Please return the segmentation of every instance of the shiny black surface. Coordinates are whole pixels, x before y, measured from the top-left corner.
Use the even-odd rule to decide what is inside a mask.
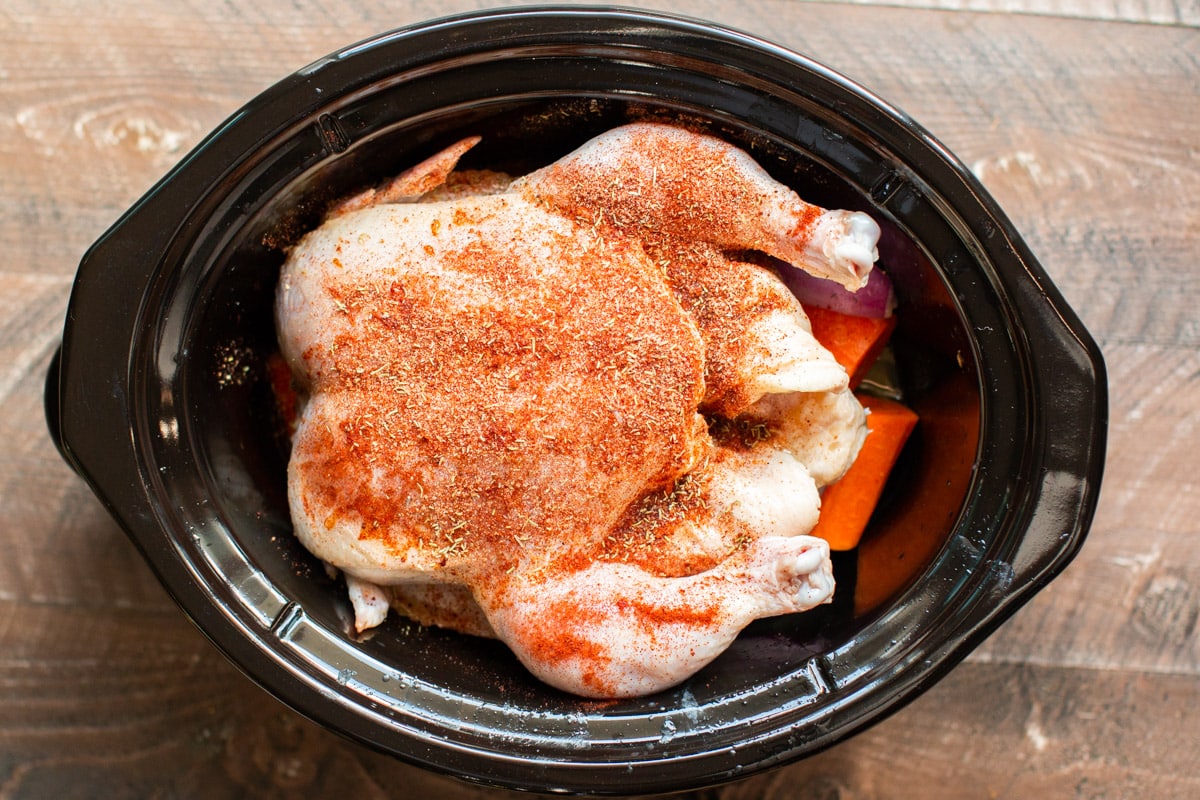
[[[320,60],[259,96],[212,134],[94,245],[80,265],[65,327],[62,351],[47,380],[47,416],[55,443],[129,533],[185,612],[249,676],[304,714],[374,747],[466,779],[526,789],[622,793],[688,788],[723,781],[813,753],[876,721],[930,685],[1068,563],[1082,545],[1099,490],[1106,416],[1105,380],[1099,352],[1000,211],[966,169],[910,119],[819,64],[758,40],[697,22],[624,11],[573,8],[513,10],[442,20],[384,35]],[[766,168],[815,203],[868,210],[884,225],[881,253],[901,299],[897,352],[908,398],[971,421],[969,444],[937,440],[935,425],[919,429],[891,493],[902,498],[934,498],[930,482],[946,479],[919,468],[940,448],[968,448],[945,463],[962,489],[941,494],[944,544],[919,579],[865,616],[843,602],[816,615],[756,623],[714,664],[675,690],[636,700],[600,704],[566,696],[534,682],[499,644],[391,620],[364,642],[350,636],[344,593],[291,537],[283,481],[286,449],[265,372],[274,344],[270,301],[285,246],[317,221],[329,200],[394,173],[465,134],[486,137],[463,165],[522,170],[546,163],[600,130],[644,113],[684,117],[750,149]],[[853,557],[840,558],[839,580],[854,584]]]

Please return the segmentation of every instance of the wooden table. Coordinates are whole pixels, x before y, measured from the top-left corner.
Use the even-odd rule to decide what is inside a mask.
[[[865,798],[1200,797],[1200,311],[1200,8],[1195,0],[902,0],[901,4],[675,1],[647,4],[740,27],[804,52],[858,80],[919,120],[975,171],[1000,202],[1104,349],[1112,388],[1108,470],[1090,539],[1067,571],[934,689],[872,730],[809,760],[693,797]],[[497,798],[505,795],[422,772],[343,740],[300,718],[245,679],[190,625],[82,482],[62,463],[45,433],[40,394],[75,270],[86,247],[202,136],[263,88],[328,51],[392,27],[483,5],[469,2],[270,0],[219,3],[113,2],[104,6],[64,0],[6,0],[0,17],[0,510],[0,797],[414,797]]]

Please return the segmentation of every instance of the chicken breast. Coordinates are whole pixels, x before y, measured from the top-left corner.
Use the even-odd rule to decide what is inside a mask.
[[[756,250],[853,286],[861,285],[874,259],[878,227],[863,214],[816,209],[773,180],[744,153],[713,137],[662,124],[639,123],[612,130],[556,163],[511,182],[493,173],[456,177],[455,165],[474,140],[461,141],[392,181],[345,201],[291,251],[280,277],[275,314],[281,349],[306,395],[288,468],[289,503],[297,536],[312,553],[345,573],[360,630],[377,625],[394,606],[425,622],[501,638],[534,674],[558,688],[591,697],[620,697],[654,692],[682,681],[719,654],[746,624],[759,617],[802,611],[829,600],[834,587],[827,545],[808,534],[820,513],[819,487],[845,472],[865,434],[862,411],[848,390],[846,373],[813,337],[803,310],[774,274],[739,257]]]

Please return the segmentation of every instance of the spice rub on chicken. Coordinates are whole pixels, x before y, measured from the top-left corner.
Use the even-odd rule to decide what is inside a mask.
[[[805,610],[829,600],[834,586],[827,546],[808,534],[819,516],[819,488],[844,473],[865,437],[864,415],[835,359],[813,339],[804,311],[775,274],[743,257],[753,250],[857,289],[874,262],[878,228],[865,214],[817,209],[769,177],[748,155],[719,139],[665,124],[635,123],[609,131],[553,164],[516,180],[493,173],[455,172],[457,161],[475,141],[463,141],[380,187],[347,200],[289,253],[277,291],[277,324],[281,349],[306,397],[293,440],[287,485],[296,534],[309,551],[345,573],[360,630],[377,625],[393,607],[424,622],[502,639],[537,677],[567,691],[596,698],[647,694],[683,681],[719,654],[751,620]]]

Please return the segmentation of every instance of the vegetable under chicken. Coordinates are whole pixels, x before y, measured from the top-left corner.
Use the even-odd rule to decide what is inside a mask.
[[[457,161],[475,140],[461,142],[380,187],[346,201],[289,253],[277,292],[277,324],[281,348],[306,399],[294,436],[287,485],[296,535],[312,553],[345,573],[360,630],[379,624],[393,606],[423,622],[502,639],[535,676],[561,689],[594,698],[649,694],[683,681],[718,655],[755,618],[807,610],[830,599],[834,585],[827,544],[808,534],[818,520],[821,488],[846,472],[865,437],[864,412],[848,388],[847,373],[813,337],[804,310],[775,274],[746,255],[760,253],[854,289],[866,284],[880,229],[863,213],[817,209],[768,176],[746,153],[715,137],[649,121],[615,128],[543,169],[515,180],[493,173],[455,172]]]

